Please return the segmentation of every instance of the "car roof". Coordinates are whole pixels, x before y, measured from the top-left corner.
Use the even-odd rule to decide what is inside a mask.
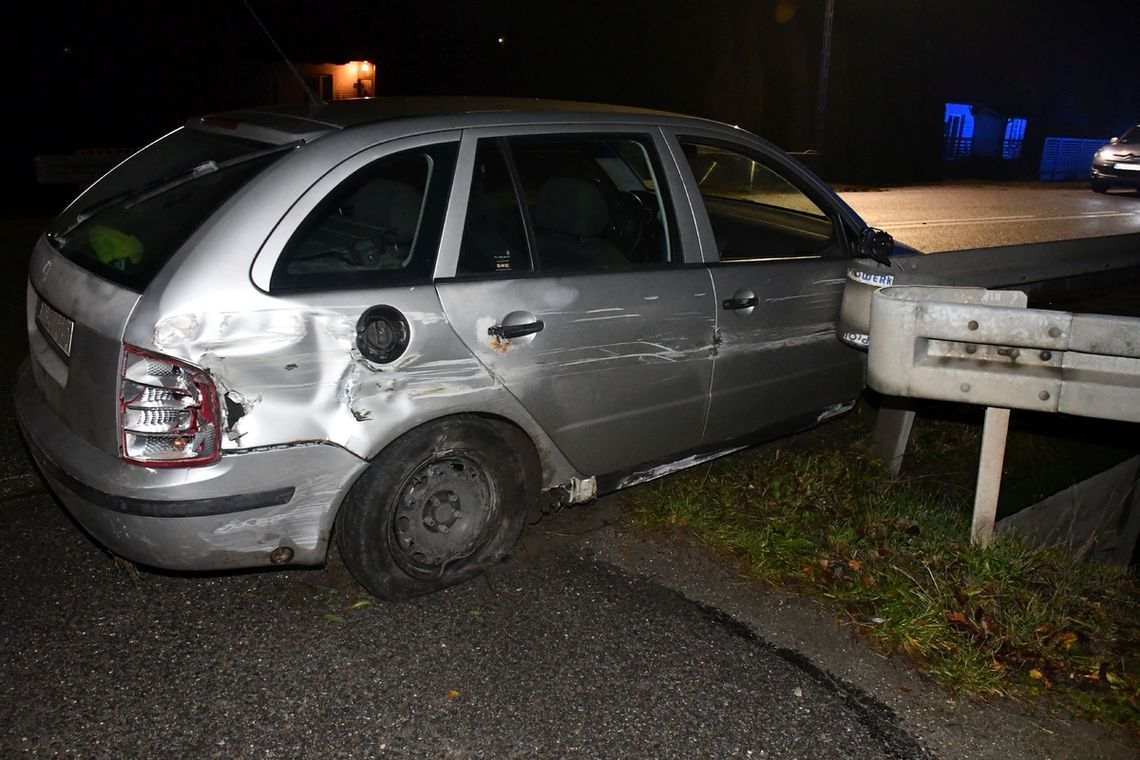
[[[571,116],[604,122],[634,118],[638,120],[714,124],[719,123],[697,117],[644,108],[587,102],[532,98],[469,97],[449,96],[406,96],[334,100],[312,105],[303,104],[256,107],[194,117],[186,122],[186,127],[209,131],[230,131],[243,136],[275,142],[313,138],[323,133],[371,123],[418,117],[470,117],[473,123],[478,115],[511,114],[534,116],[540,114]]]

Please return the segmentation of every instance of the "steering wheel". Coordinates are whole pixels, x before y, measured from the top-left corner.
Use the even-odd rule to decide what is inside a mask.
[[[614,238],[613,242],[625,255],[630,256],[636,252],[644,237],[644,228],[648,213],[644,200],[634,191],[627,191],[614,196],[611,212],[611,229]]]

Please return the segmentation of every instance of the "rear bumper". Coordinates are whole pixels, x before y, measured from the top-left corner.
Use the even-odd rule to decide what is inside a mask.
[[[74,518],[98,541],[114,553],[140,563],[174,570],[212,570],[270,565],[269,553],[282,547],[292,550],[291,564],[319,564],[324,558],[335,513],[345,494],[367,463],[344,449],[332,445],[314,444],[227,454],[209,466],[185,468],[150,468],[129,464],[78,437],[55,415],[36,385],[28,364],[18,374],[15,391],[16,416],[33,456],[47,481]]]

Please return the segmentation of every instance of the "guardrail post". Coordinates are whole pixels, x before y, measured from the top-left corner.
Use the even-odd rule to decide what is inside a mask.
[[[872,450],[874,456],[885,462],[892,478],[897,478],[901,469],[916,413],[912,408],[904,408],[904,400],[896,398],[883,398],[876,416],[876,424],[873,435]]]
[[[990,543],[993,535],[1010,417],[1010,409],[987,407],[984,422],[978,474],[971,530],[971,543],[986,549]]]

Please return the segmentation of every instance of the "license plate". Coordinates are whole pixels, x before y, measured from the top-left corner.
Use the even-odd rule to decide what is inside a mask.
[[[59,352],[66,357],[70,357],[74,324],[73,321],[54,309],[41,298],[38,302],[36,320],[41,330]]]
[[[1131,171],[1135,171],[1140,172],[1140,163],[1115,163],[1114,168],[1118,170]]]

